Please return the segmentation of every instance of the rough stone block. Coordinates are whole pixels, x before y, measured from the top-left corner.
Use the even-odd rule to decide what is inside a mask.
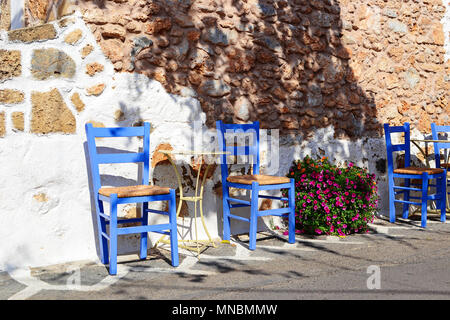
[[[96,85],[86,89],[86,94],[89,95],[93,95],[97,96],[99,95],[103,92],[105,88],[105,84],[101,83],[101,84]]]
[[[76,29],[68,34],[64,39],[65,42],[69,44],[73,45],[78,42],[81,38],[82,36],[82,32],[80,29]]]
[[[54,26],[51,24],[45,24],[34,27],[25,28],[14,30],[8,32],[8,36],[10,41],[18,41],[27,43],[37,41],[55,39],[57,35]]]
[[[207,80],[202,83],[199,90],[203,93],[209,96],[216,97],[221,97],[226,95],[230,93],[231,91],[231,87],[221,80]]]
[[[20,131],[24,131],[24,113],[22,112],[13,112],[11,116],[12,122],[14,129],[15,130]]]
[[[0,19],[0,30],[9,30],[11,21],[10,10],[9,2],[7,1],[0,1],[0,12],[1,10]]]
[[[5,112],[0,112],[0,137],[4,137],[6,133],[5,118]]]
[[[102,64],[95,62],[93,63],[91,63],[87,64],[86,69],[86,73],[90,76],[94,76],[94,74],[100,72],[104,70],[104,66]]]
[[[88,44],[86,46],[81,49],[81,57],[84,59],[86,57],[93,51],[94,47],[92,45]]]
[[[5,90],[0,90],[0,103],[7,104],[15,104],[20,103],[24,101],[24,95],[22,91],[11,89],[3,89]]]
[[[22,71],[21,58],[21,52],[17,50],[0,50],[0,81],[8,79],[15,77],[20,76]]]
[[[82,112],[85,108],[85,104],[84,103],[81,99],[79,93],[75,93],[71,96],[71,100],[73,104],[78,112]]]
[[[31,98],[32,106],[31,133],[46,134],[56,132],[72,134],[76,132],[76,119],[65,103],[60,93],[56,88],[48,92],[32,92]]]
[[[76,69],[76,65],[72,58],[62,51],[52,48],[48,49],[38,49],[34,50],[31,63],[31,72],[34,78],[40,80],[45,80],[54,77],[71,78],[74,76]]]

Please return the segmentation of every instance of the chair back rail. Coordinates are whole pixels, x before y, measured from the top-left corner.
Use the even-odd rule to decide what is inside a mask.
[[[405,152],[405,167],[410,167],[410,124],[406,123],[402,126],[389,126],[389,124],[384,124],[385,137],[386,141],[387,154],[388,166],[388,173],[393,175],[394,167],[394,162],[393,153],[403,151]],[[391,133],[404,133],[404,143],[400,144],[393,144],[392,141]]]
[[[447,159],[450,157],[449,152],[450,154],[450,142],[434,142],[434,147],[436,167],[439,168],[441,167],[441,150],[443,150],[445,159]],[[431,123],[432,136],[433,140],[440,140],[440,134],[442,137],[442,134],[446,134],[447,138],[446,140],[450,140],[450,126],[439,126],[434,123]]]
[[[250,124],[226,124],[219,120],[216,123],[216,127],[218,134],[218,139],[220,151],[227,152],[229,153],[221,155],[221,164],[222,180],[226,181],[229,173],[227,159],[228,156],[247,156],[252,158],[252,170],[253,174],[259,174],[260,159],[259,152],[259,122],[257,121]],[[244,138],[246,137],[250,137],[249,145],[236,145],[234,142],[235,138]],[[233,137],[233,141],[229,141],[232,139],[227,139],[227,135],[231,135]],[[230,146],[230,142],[234,144]],[[245,139],[243,139],[245,144]]]
[[[150,152],[149,148],[150,142],[150,123],[145,122],[143,126],[139,127],[98,128],[94,127],[91,123],[87,123],[85,126],[88,145],[88,149],[94,190],[94,194],[98,197],[98,191],[101,187],[101,182],[99,170],[99,165],[102,164],[127,163],[143,163],[142,182],[143,185],[149,185],[149,162]],[[135,153],[131,152],[115,153],[98,153],[95,138],[116,138],[120,137],[143,137],[143,144],[142,148],[143,152],[139,152]]]

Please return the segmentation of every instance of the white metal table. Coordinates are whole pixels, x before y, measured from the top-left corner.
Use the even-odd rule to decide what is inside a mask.
[[[187,201],[194,202],[194,211],[195,239],[182,239],[178,240],[180,249],[181,248],[197,252],[197,258],[199,258],[200,253],[209,246],[217,247],[210,235],[205,222],[203,212],[203,196],[204,186],[208,172],[212,164],[209,160],[200,183],[201,168],[204,163],[204,156],[216,157],[230,152],[191,151],[190,150],[184,151],[160,150],[158,151],[167,157],[173,168],[176,175],[179,187],[179,199],[176,217],[179,217],[182,207],[183,201]],[[174,161],[174,155],[186,155],[197,156],[198,164],[198,171],[195,185],[194,196],[184,196],[182,181],[181,175]],[[200,219],[204,230],[207,236],[207,239],[198,240],[197,214],[198,210],[200,214]],[[161,242],[164,243],[168,243],[168,240],[163,236],[155,243],[154,248]]]

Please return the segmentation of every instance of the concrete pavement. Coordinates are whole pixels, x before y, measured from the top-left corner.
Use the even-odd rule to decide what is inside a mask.
[[[43,268],[0,272],[0,299],[21,300],[28,299],[49,300],[98,299],[219,300],[249,300],[348,299],[450,299],[450,223],[441,223],[437,216],[430,216],[427,229],[420,228],[420,222],[416,219],[405,220],[400,219],[393,225],[383,219],[376,219],[369,234],[353,235],[344,238],[320,236],[315,237],[297,236],[296,244],[289,244],[283,235],[270,231],[259,233],[256,251],[248,251],[248,236],[236,236],[230,244],[218,244],[217,248],[210,247],[204,251],[198,260],[191,252],[181,251],[179,267],[173,268],[170,264],[170,253],[163,248],[151,251],[147,260],[141,261],[134,255],[119,257],[118,276],[109,276],[106,266],[85,262],[71,263]]]

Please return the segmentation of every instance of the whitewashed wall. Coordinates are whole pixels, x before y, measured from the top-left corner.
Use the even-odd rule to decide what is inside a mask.
[[[0,269],[7,270],[19,267],[34,267],[79,260],[98,260],[95,215],[91,198],[88,170],[86,163],[84,124],[89,121],[101,122],[107,126],[129,126],[139,120],[149,121],[152,125],[151,150],[161,143],[170,143],[173,148],[185,150],[193,148],[194,138],[194,127],[200,123],[203,131],[209,130],[204,125],[205,117],[196,98],[168,95],[159,83],[141,75],[129,73],[115,73],[112,65],[104,56],[90,31],[79,16],[75,14],[75,23],[63,29],[55,23],[58,34],[57,39],[26,44],[8,42],[6,32],[1,33],[0,47],[10,50],[16,49],[22,51],[22,76],[0,83],[0,89],[13,88],[22,90],[25,94],[25,101],[17,106],[1,106],[6,113],[6,135],[0,141]],[[272,154],[279,157],[279,167],[272,170],[265,169],[265,173],[285,175],[293,160],[309,155],[327,156],[338,163],[350,160],[368,168],[372,172],[376,172],[375,162],[385,157],[384,139],[364,139],[354,142],[333,139],[333,128],[319,129],[314,138],[306,141],[301,135],[301,128],[297,138],[281,138],[279,144],[279,151]],[[31,91],[47,91],[57,87],[76,119],[76,134],[59,134],[37,135],[30,132],[31,104]],[[37,48],[56,48],[71,56],[79,68],[73,79],[33,80],[30,73],[30,61],[32,50]],[[208,228],[213,238],[221,237],[221,198],[215,195],[214,187],[220,180],[220,168],[216,169],[213,179],[207,181],[205,193],[205,214]],[[158,166],[151,174],[161,185],[176,187],[176,178],[170,166]],[[109,168],[107,182],[123,183],[127,181],[113,177],[122,175],[130,179],[136,179],[136,166],[125,166],[122,170],[115,166]],[[13,132],[9,113],[16,110],[24,111],[26,120],[24,132]],[[137,250],[138,237],[130,236],[119,243],[121,253]],[[83,31],[83,37],[74,47],[63,41],[65,35],[78,28]],[[85,64],[97,61],[105,66],[105,70],[92,77],[85,74]],[[78,114],[70,100],[72,92],[79,92],[86,106],[85,110]],[[86,88],[99,83],[106,83],[105,91],[99,97],[82,94]],[[387,206],[387,192],[385,176],[380,176],[381,214]],[[86,59],[82,59],[79,52],[86,44],[92,44],[95,49]],[[139,141],[125,141],[121,147],[137,150]],[[232,224],[235,233],[245,232],[247,225],[242,223]],[[118,108],[124,112],[124,121],[116,121],[113,114]],[[263,145],[262,154],[263,167],[267,167],[269,153]],[[178,162],[187,169],[190,158],[177,157]],[[45,194],[48,201],[40,202],[34,196],[41,193]],[[270,222],[266,221],[259,226],[263,228]],[[449,27],[447,10],[446,31]],[[152,234],[151,238],[154,242],[158,237]],[[193,206],[189,204],[192,213]],[[189,224],[189,218],[184,223]]]

